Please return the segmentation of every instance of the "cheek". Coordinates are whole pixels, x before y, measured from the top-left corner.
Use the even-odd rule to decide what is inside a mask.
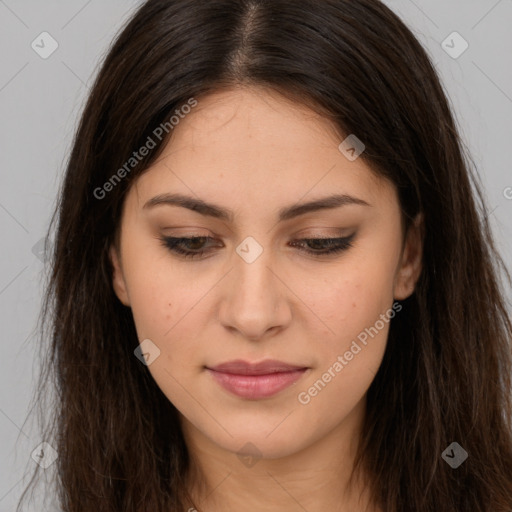
[[[323,300],[323,309],[326,313],[325,323],[330,329],[328,335],[318,336],[315,340],[315,352],[317,356],[317,364],[310,378],[297,389],[297,401],[320,417],[329,417],[334,424],[346,416],[364,396],[372,382],[380,366],[386,347],[390,321],[395,314],[392,308],[393,302],[391,281],[382,268],[374,268],[372,272],[363,271],[351,272],[349,277],[333,282],[318,293],[316,301],[319,306]]]
[[[370,265],[366,264],[343,268],[309,290],[307,295],[312,305],[312,310],[322,312],[322,319],[330,329],[329,337],[345,340],[356,336],[367,327],[373,325],[386,310],[392,306],[393,300],[393,266],[384,262],[374,262]]]
[[[159,356],[147,367],[155,381],[172,402],[186,401],[188,394],[181,395],[182,388],[179,383],[184,382],[199,370],[203,348],[201,345],[201,322],[205,319],[204,309],[206,291],[213,286],[216,281],[215,277],[207,279],[194,278],[195,272],[181,272],[182,266],[174,264],[172,260],[158,249],[150,248],[146,251],[128,252],[133,258],[126,258],[125,271],[130,298],[131,307],[139,343],[148,338],[158,347]]]
[[[177,296],[176,291],[173,287],[167,286],[165,280],[155,280],[153,273],[147,273],[142,269],[137,269],[131,274],[130,289],[130,295],[131,307],[134,320],[139,338],[161,339],[168,330],[172,328],[174,312],[177,306]]]
[[[205,291],[196,285],[186,283],[182,274],[172,269],[172,264],[164,258],[156,259],[140,254],[132,263],[129,269],[129,287],[131,307],[139,342],[149,338],[158,348],[160,355],[148,366],[148,370],[157,384],[170,401],[181,406],[186,406],[190,397],[181,383],[185,383],[197,371],[197,358],[201,352],[200,341],[197,330],[197,322],[192,321],[200,306],[199,302]]]
[[[317,337],[315,343],[318,365],[308,384],[314,388],[302,388],[307,393],[311,389],[311,396],[322,395],[316,402],[319,407],[329,408],[329,403],[337,396],[345,396],[345,406],[349,407],[362,397],[371,383],[381,363],[386,346],[389,329],[389,324],[395,313],[392,309],[393,301],[393,271],[395,262],[392,257],[372,257],[349,265],[349,261],[338,273],[332,273],[329,280],[325,279],[308,293],[314,303],[313,310],[325,312],[322,319],[329,329]],[[325,392],[321,391],[325,388],[330,388]]]
[[[125,277],[129,295],[131,308],[138,334],[140,339],[146,338],[162,340],[171,335],[175,325],[181,318],[185,318],[204,293],[203,289],[192,279],[177,268],[172,261],[159,246],[159,241],[145,240],[141,244],[127,243],[125,250]],[[139,248],[145,246],[145,251]]]

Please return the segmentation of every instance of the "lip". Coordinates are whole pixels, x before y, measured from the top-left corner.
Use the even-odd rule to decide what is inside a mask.
[[[309,368],[308,367],[293,365],[275,360],[269,360],[256,363],[251,363],[240,360],[235,360],[212,367],[205,367],[217,383],[225,389],[238,397],[255,400],[270,397],[290,386],[300,379]]]

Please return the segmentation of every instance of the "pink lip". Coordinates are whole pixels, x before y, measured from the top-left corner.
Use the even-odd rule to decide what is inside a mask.
[[[241,360],[237,360],[221,364],[211,368],[207,366],[207,369],[214,379],[227,390],[236,395],[242,398],[253,399],[260,399],[272,396],[296,382],[307,371],[307,367],[296,366],[281,362],[281,361],[269,360],[253,364]]]

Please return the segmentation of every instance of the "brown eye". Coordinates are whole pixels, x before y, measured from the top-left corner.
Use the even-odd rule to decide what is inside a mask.
[[[355,233],[348,237],[338,238],[307,238],[293,241],[289,244],[293,247],[297,247],[302,251],[317,257],[339,253],[346,250],[352,246],[352,241],[355,236]],[[198,258],[210,252],[214,245],[204,248],[209,241],[215,241],[210,237],[160,237],[162,245],[172,252],[189,259]]]
[[[306,246],[303,251],[316,256],[335,254],[346,250],[352,246],[352,241],[355,236],[355,233],[348,237],[338,238],[313,238],[296,240],[290,244],[293,246],[299,246],[303,247]]]
[[[208,240],[215,240],[210,237],[163,237],[161,239],[162,245],[171,251],[187,258],[193,258],[202,256],[210,251],[203,248]]]

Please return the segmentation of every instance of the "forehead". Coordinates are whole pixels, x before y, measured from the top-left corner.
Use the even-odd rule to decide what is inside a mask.
[[[182,117],[174,128],[158,161],[139,177],[135,186],[140,208],[150,196],[171,191],[191,193],[201,197],[213,194],[221,204],[231,204],[236,197],[254,198],[256,202],[281,203],[335,192],[365,195],[364,199],[370,202],[382,198],[390,184],[375,174],[361,157],[351,162],[337,149],[344,137],[330,121],[302,104],[290,100],[271,90],[259,88],[236,88],[215,93],[198,99],[198,104],[190,113]]]
[[[238,156],[243,157],[252,151],[265,150],[266,157],[276,157],[281,153],[287,153],[287,158],[293,158],[292,149],[294,153],[305,154],[316,148],[338,146],[341,137],[336,132],[336,128],[332,123],[304,105],[289,99],[270,89],[254,87],[243,87],[230,89],[211,94],[199,99],[198,104],[192,112],[184,117],[173,131],[170,147],[175,153],[185,149],[191,152],[207,151],[209,155],[216,153],[234,160]]]

